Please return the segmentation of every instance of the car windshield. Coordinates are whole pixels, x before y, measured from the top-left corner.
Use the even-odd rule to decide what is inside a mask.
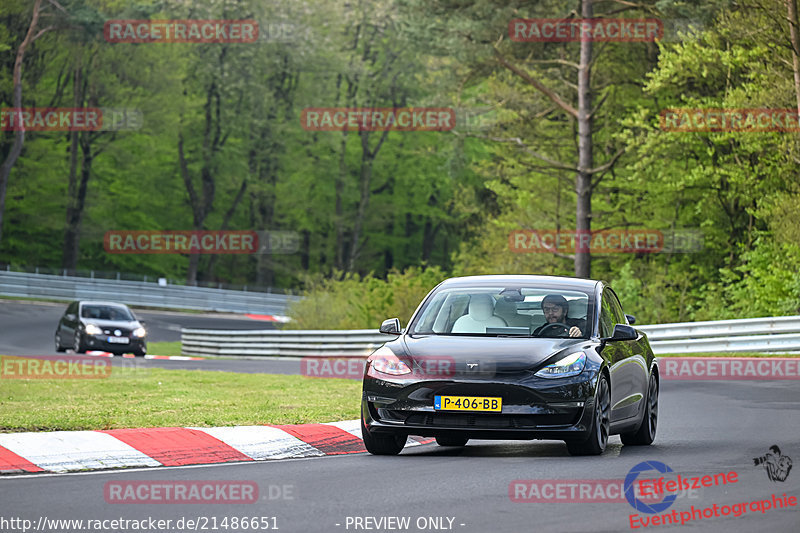
[[[127,308],[118,306],[100,305],[83,305],[81,312],[81,317],[84,318],[106,320],[131,321],[135,319]]]
[[[591,313],[589,294],[581,291],[521,286],[495,287],[460,287],[439,290],[427,301],[409,328],[410,335],[444,335],[546,337],[569,337],[571,328],[576,327],[581,332],[570,336],[588,339]]]

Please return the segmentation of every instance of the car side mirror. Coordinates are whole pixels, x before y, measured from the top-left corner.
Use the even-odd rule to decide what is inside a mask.
[[[392,335],[400,335],[401,331],[400,322],[398,318],[391,318],[391,319],[384,320],[379,329],[379,332],[382,333]]]
[[[76,319],[76,315],[71,313],[67,314],[65,316],[66,319],[71,320],[71,321]]]
[[[632,325],[636,323],[636,319],[635,316],[627,314],[626,315],[627,321]]]
[[[639,337],[636,331],[632,326],[620,324],[616,324],[614,328],[612,336],[606,340],[615,341],[635,340]]]

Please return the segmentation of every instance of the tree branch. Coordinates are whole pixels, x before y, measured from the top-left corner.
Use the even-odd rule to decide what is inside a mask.
[[[499,50],[495,47],[495,55],[498,62],[512,72],[516,74],[542,93],[557,105],[573,117],[578,118],[578,111],[572,106],[560,98],[560,96],[526,73],[510,63],[500,54]]]

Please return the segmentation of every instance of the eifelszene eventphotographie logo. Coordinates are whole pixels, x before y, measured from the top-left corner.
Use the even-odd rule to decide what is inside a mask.
[[[763,466],[767,473],[768,478],[772,481],[784,482],[787,478],[792,467],[792,460],[787,456],[782,454],[779,447],[773,444],[765,455],[753,459],[755,466]]]

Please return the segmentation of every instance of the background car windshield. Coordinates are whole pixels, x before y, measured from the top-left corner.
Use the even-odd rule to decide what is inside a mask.
[[[119,320],[130,321],[135,320],[131,314],[126,308],[114,306],[90,305],[82,306],[81,316],[84,318],[104,320]]]
[[[564,328],[549,328],[536,331],[547,323],[542,307],[542,300],[549,295],[561,296],[566,301],[568,309],[559,321],[570,326],[577,325],[581,331],[581,338],[589,337],[587,317],[591,316],[588,296],[586,292],[530,287],[474,287],[445,289],[438,291],[424,306],[410,328],[411,334],[457,335],[461,334],[490,336],[505,335],[532,335],[546,337],[565,337]]]

